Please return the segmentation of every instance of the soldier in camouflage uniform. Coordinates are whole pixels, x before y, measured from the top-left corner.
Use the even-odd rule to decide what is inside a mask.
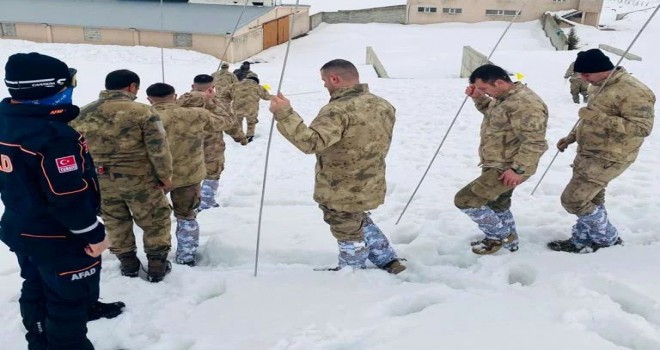
[[[323,211],[324,221],[330,225],[330,230],[339,243],[338,269],[348,266],[365,269],[367,259],[380,268],[394,274],[402,272],[406,268],[399,261],[395,252],[386,237],[365,211],[377,208],[384,200],[386,191],[385,172],[385,158],[389,150],[395,118],[395,108],[384,99],[370,93],[366,84],[360,84],[358,71],[351,62],[339,59],[326,63],[321,69],[321,76],[331,96],[330,102],[323,108],[309,126],[305,125],[302,118],[292,109],[288,100],[281,94],[272,98],[270,109],[274,114],[279,132],[296,147],[307,154],[315,154],[317,158],[314,198]]]
[[[234,70],[233,73],[237,78],[239,82],[240,81],[244,80],[249,74],[256,74],[250,70],[250,62],[246,61],[244,61],[239,68]]]
[[[577,141],[578,145],[577,154],[573,164],[573,176],[561,196],[562,205],[569,213],[577,215],[577,222],[572,229],[571,239],[549,242],[548,247],[554,250],[578,253],[588,253],[606,247],[622,243],[617,230],[611,223],[604,205],[605,201],[605,190],[609,182],[621,175],[636,159],[645,137],[649,136],[653,128],[655,96],[651,90],[621,67],[615,67],[604,53],[596,48],[578,54],[575,64],[575,71],[580,73],[582,79],[592,84],[596,92],[591,96],[588,106],[579,110],[579,123],[576,129],[558,142],[557,146],[560,151],[564,151],[569,145]]]
[[[564,76],[564,79],[569,79],[570,85],[570,90],[573,100],[576,104],[580,104],[580,100],[579,96],[582,95],[583,97],[583,102],[586,103],[588,102],[588,91],[589,83],[580,78],[580,74],[575,72],[574,68],[575,62],[572,62],[569,66]]]
[[[214,132],[204,138],[204,152],[207,174],[202,184],[201,193],[201,202],[198,210],[203,210],[220,206],[215,199],[216,194],[219,186],[219,179],[221,174],[224,169],[225,155],[225,143],[223,139],[223,132],[232,137],[234,141],[246,145],[248,142],[240,127],[230,112],[221,105],[217,98],[214,97],[215,93],[213,82],[213,77],[203,74],[195,77],[191,92],[186,93],[177,100],[178,104],[183,107],[202,107],[213,113],[217,117],[212,119]]]
[[[259,84],[259,80],[256,74],[250,72],[245,79],[226,88],[221,94],[220,99],[224,106],[229,106],[230,102],[233,113],[237,119],[240,126],[243,127],[243,119],[247,120],[247,127],[246,136],[249,142],[253,141],[256,125],[258,122],[259,99],[266,100],[270,100],[271,96],[265,88]]]
[[[206,176],[203,141],[206,137],[214,132],[212,119],[219,118],[204,108],[188,107],[180,107],[176,102],[176,95],[173,87],[163,83],[157,83],[150,86],[146,91],[149,100],[163,122],[172,154],[173,166],[172,188],[170,194],[177,225],[176,230],[177,246],[175,262],[192,266],[196,265],[196,254],[199,243],[199,225],[196,219],[197,212],[200,202],[200,184]]]
[[[108,73],[105,83],[106,90],[102,91],[98,100],[84,107],[79,117],[70,124],[88,140],[88,146],[96,164],[101,193],[101,212],[111,244],[110,251],[120,259],[122,276],[137,277],[141,264],[137,257],[133,222],[143,229],[144,248],[148,259],[148,279],[153,282],[161,281],[171,268],[167,258],[171,245],[171,209],[165,193],[171,185],[172,169],[172,160],[164,128],[159,116],[146,105],[134,102],[140,81],[136,73],[126,70],[119,70]]]
[[[475,222],[485,235],[483,239],[472,242],[472,252],[482,255],[495,253],[503,247],[511,251],[518,250],[518,238],[514,218],[510,210],[512,193],[515,187],[533,175],[536,171],[539,160],[548,147],[545,137],[548,118],[548,108],[537,94],[520,82],[513,83],[505,70],[495,65],[487,64],[476,69],[470,77],[470,84],[465,93],[472,98],[476,107],[484,116],[481,127],[481,143],[479,148],[482,170],[482,174],[455,195],[455,205]]]
[[[226,63],[222,63],[221,70],[213,73],[212,76],[214,79],[214,84],[216,92],[216,97],[220,97],[221,92],[226,88],[232,84],[236,83],[239,81],[235,74],[228,71],[229,65]]]

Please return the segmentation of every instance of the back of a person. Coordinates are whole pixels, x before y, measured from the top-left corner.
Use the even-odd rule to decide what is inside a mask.
[[[226,70],[221,70],[212,74],[214,81],[214,85],[216,88],[216,93],[218,94],[225,88],[234,83],[238,81],[237,76],[232,73]]]
[[[317,187],[327,187],[332,193],[326,193],[332,202],[339,204],[343,202],[374,208],[383,202],[386,189],[385,182],[385,160],[390,147],[395,119],[395,109],[389,102],[366,91],[366,85],[357,85],[347,94],[330,102],[324,109],[328,108],[332,111],[345,114],[348,120],[348,124],[345,128],[341,140],[324,150],[317,153]],[[321,199],[324,195],[319,193],[316,199],[323,203],[328,200]],[[359,191],[354,190],[359,187]]]
[[[203,118],[208,113],[205,109],[193,107],[180,107],[173,103],[153,105],[163,123],[171,151],[173,167],[172,187],[176,188],[200,183],[206,177],[206,169],[204,159],[204,154],[203,143],[205,136],[209,131],[208,127],[210,118]]]
[[[633,132],[629,130],[615,130],[603,123],[581,122],[577,129],[578,153],[617,162],[628,163],[635,161],[645,137],[651,132],[653,126],[655,95],[647,86],[621,68],[617,69],[603,89],[598,85],[593,86],[593,96],[589,102],[589,106],[608,115],[615,116],[637,123],[641,132]]]
[[[71,125],[85,136],[88,142],[88,146],[97,164],[108,167],[119,166],[123,168],[145,168],[144,164],[149,162],[141,125],[146,122],[151,113],[149,106],[125,99],[105,99],[86,106],[81,110],[81,115],[76,122]],[[136,175],[147,175],[146,171],[144,174],[133,174]],[[114,92],[108,92],[111,97]]]
[[[232,92],[233,98],[232,107],[234,111],[247,111],[258,110],[260,97],[259,96],[259,91],[260,85],[255,81],[251,79],[245,79],[232,86]]]

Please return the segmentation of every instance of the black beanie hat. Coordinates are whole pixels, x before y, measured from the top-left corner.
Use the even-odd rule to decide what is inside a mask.
[[[76,74],[76,69],[71,69],[63,62],[53,57],[32,52],[34,53],[20,53],[10,56],[5,67],[5,83],[13,99],[20,100],[35,100],[42,99],[57,94],[65,87],[69,86],[72,82],[72,77]]]
[[[589,49],[591,50],[583,51],[578,53],[577,58],[574,65],[574,71],[578,73],[592,73],[605,72],[614,69],[614,66],[610,60],[601,50],[597,49]]]

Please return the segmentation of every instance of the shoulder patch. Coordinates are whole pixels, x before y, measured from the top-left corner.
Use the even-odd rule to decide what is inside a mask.
[[[59,173],[64,173],[73,171],[78,170],[78,166],[74,155],[70,155],[65,157],[57,158],[55,160],[58,170]]]

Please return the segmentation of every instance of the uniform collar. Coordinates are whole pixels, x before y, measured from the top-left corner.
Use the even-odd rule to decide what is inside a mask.
[[[340,88],[336,90],[331,93],[331,101],[335,100],[342,97],[349,96],[358,95],[364,93],[369,92],[368,84],[357,84],[352,86]]]
[[[102,90],[99,95],[99,99],[104,100],[128,100],[133,101],[137,99],[136,95],[126,91],[120,90]]]
[[[513,82],[513,87],[509,90],[501,95],[497,98],[498,101],[502,101],[517,93],[522,90],[526,87],[526,85],[520,82],[515,82],[514,84]]]

